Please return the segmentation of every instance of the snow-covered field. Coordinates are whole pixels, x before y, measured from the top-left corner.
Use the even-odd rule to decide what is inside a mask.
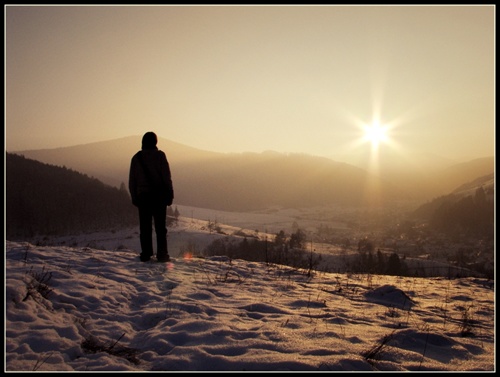
[[[47,245],[6,241],[5,272],[5,371],[392,371],[495,371],[495,307],[493,282],[477,278],[415,278],[375,275],[316,272],[312,274],[284,266],[217,257],[204,258],[190,257],[189,248],[199,251],[214,238],[224,236],[208,232],[203,215],[185,213],[177,227],[169,229],[169,246],[174,260],[166,264],[138,262],[139,246],[137,229],[124,229],[116,232],[46,240]],[[225,234],[243,230],[252,234],[253,224],[237,223],[226,216],[217,220]]]

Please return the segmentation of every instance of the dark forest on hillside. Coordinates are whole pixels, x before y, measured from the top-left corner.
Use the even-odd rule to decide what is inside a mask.
[[[435,212],[432,217],[429,225],[435,229],[451,235],[461,234],[465,234],[471,237],[491,239],[494,235],[494,205],[492,201],[487,200],[485,192],[483,188],[478,188],[474,196],[469,196],[462,198],[456,202],[445,201]]]
[[[429,225],[433,229],[437,232],[441,232],[451,237],[460,236],[464,236],[479,239],[492,240],[494,236],[495,225],[494,206],[494,187],[485,187],[479,186],[473,195],[462,196],[457,194],[451,194],[439,197],[430,202],[423,205],[414,212],[413,216],[417,218],[424,219]]]
[[[119,189],[105,184],[96,179],[64,167],[49,165],[14,154],[6,153],[6,237],[11,240],[44,235],[76,234],[100,230],[109,230],[126,226],[137,225],[137,210],[131,203],[128,192],[124,183]]]

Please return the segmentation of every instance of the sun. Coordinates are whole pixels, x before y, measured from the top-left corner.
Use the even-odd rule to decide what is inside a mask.
[[[388,140],[387,127],[382,126],[376,121],[371,124],[364,126],[364,139],[372,144],[372,146],[378,146],[379,144]]]

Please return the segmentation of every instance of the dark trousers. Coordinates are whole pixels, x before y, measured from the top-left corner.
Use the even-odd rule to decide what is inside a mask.
[[[157,258],[160,259],[164,258],[168,255],[167,242],[166,213],[166,205],[157,205],[150,203],[150,204],[139,205],[140,236],[141,250],[142,248],[141,258],[150,258],[153,254],[152,227],[152,222],[154,221],[157,245]]]

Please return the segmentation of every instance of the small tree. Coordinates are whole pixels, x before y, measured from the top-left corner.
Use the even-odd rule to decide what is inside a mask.
[[[280,232],[276,234],[275,241],[274,240],[275,245],[280,247],[286,243],[286,236],[283,230],[280,230]]]
[[[389,256],[387,264],[387,269],[386,273],[389,275],[400,275],[402,272],[402,267],[401,262],[399,257],[397,253],[393,253]]]
[[[306,237],[305,233],[300,229],[297,229],[297,231],[291,235],[289,243],[291,249],[292,248],[299,248],[299,249],[303,248],[303,247]]]

